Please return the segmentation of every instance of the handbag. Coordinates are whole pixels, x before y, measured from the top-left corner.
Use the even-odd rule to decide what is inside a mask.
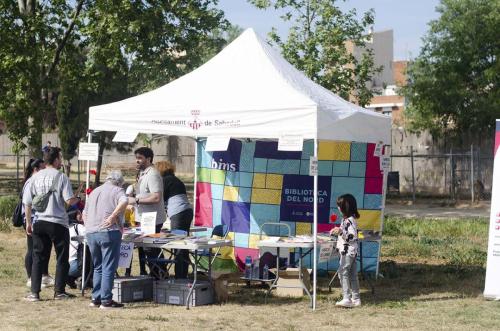
[[[60,176],[61,178],[61,173],[58,173],[55,178],[48,192],[47,192],[43,194],[39,194],[34,197],[32,201],[32,207],[35,211],[40,212],[44,212],[46,209],[48,205],[49,199],[52,194],[53,193],[57,191],[56,186],[59,182]]]

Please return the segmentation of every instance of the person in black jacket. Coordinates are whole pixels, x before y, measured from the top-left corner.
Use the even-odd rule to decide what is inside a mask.
[[[163,179],[163,186],[164,190],[163,195],[168,216],[171,222],[171,230],[182,230],[189,234],[189,230],[193,219],[193,209],[187,197],[185,185],[180,179],[175,176],[175,166],[168,161],[161,161],[156,163],[156,167]],[[187,278],[189,262],[189,254],[188,250],[181,250],[176,254],[175,271],[175,279],[182,279]]]

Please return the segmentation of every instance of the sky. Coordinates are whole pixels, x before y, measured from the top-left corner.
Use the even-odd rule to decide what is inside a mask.
[[[344,11],[355,8],[358,13],[363,13],[372,8],[375,10],[375,17],[374,32],[390,29],[394,30],[394,60],[405,60],[415,58],[419,54],[422,43],[421,39],[428,30],[428,22],[439,17],[435,9],[440,0],[349,0],[345,1],[337,1],[337,5]],[[280,13],[272,9],[264,10],[259,10],[245,0],[219,0],[218,7],[222,9],[230,22],[244,28],[252,27],[261,36],[266,37],[272,27],[276,27],[281,37],[286,37],[289,26],[280,19]]]

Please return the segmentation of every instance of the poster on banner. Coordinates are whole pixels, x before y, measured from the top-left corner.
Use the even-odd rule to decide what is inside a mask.
[[[97,161],[98,159],[99,144],[97,143],[81,143],[83,142],[79,143],[78,152],[78,159],[81,161]]]
[[[133,242],[122,242],[120,248],[120,256],[119,260],[118,267],[123,268],[129,268],[131,264],[133,254],[134,244]]]
[[[383,142],[378,142],[375,146],[374,152],[374,156],[378,156],[378,157],[382,156],[383,148]]]
[[[380,169],[385,173],[389,172],[391,167],[391,157],[388,155],[384,155],[380,157]]]
[[[332,258],[334,251],[334,243],[332,242],[325,242],[327,243],[322,243],[320,246],[319,263],[327,262],[328,261]]]
[[[137,131],[117,131],[112,141],[114,142],[118,142],[131,143],[135,141],[137,137],[138,133]]]
[[[209,151],[227,151],[229,145],[230,139],[230,137],[224,136],[208,136],[207,139],[206,146],[205,150],[208,152]]]
[[[281,151],[302,151],[303,147],[303,136],[301,135],[283,135],[279,137],[278,144],[278,150]]]
[[[156,233],[156,218],[157,212],[145,212],[147,213],[142,213],[141,218],[141,231],[145,234],[152,234]]]
[[[500,144],[500,120],[496,120],[496,127],[494,157],[493,180],[492,188],[491,205],[489,232],[487,258],[485,283],[484,296],[486,299],[500,300],[500,282],[498,281],[500,278],[500,198],[500,154],[499,150]]]
[[[310,159],[310,165],[309,172],[309,176],[317,176],[318,174],[318,158],[313,156],[311,156]]]

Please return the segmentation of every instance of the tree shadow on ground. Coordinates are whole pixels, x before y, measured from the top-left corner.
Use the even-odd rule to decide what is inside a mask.
[[[361,287],[363,292],[362,294],[364,303],[368,303],[379,304],[389,302],[420,301],[433,301],[455,299],[470,297],[476,297],[482,294],[484,288],[485,268],[481,266],[464,266],[442,265],[416,264],[409,263],[397,264],[391,261],[389,262],[382,262],[380,266],[381,276],[377,279],[370,279],[374,287],[374,294],[371,293],[368,281],[360,280]],[[323,285],[320,290],[321,295],[328,294]],[[335,286],[339,287],[339,283],[337,280]]]
[[[366,280],[360,274],[360,285],[364,304],[387,305],[401,305],[411,301],[416,302],[439,301],[476,297],[482,294],[484,288],[485,268],[481,266],[464,266],[416,264],[409,263],[396,264],[391,261],[381,263],[380,270],[382,278]],[[301,302],[308,302],[308,297],[305,295],[299,298],[270,295],[266,304],[265,299],[267,287],[237,285],[233,284],[230,288],[230,302],[245,305],[283,305]],[[318,277],[318,301],[331,301],[340,298],[341,294],[339,280],[335,279],[332,285],[332,292],[328,291],[328,285],[331,277]],[[374,293],[372,293],[370,284],[374,286]]]

